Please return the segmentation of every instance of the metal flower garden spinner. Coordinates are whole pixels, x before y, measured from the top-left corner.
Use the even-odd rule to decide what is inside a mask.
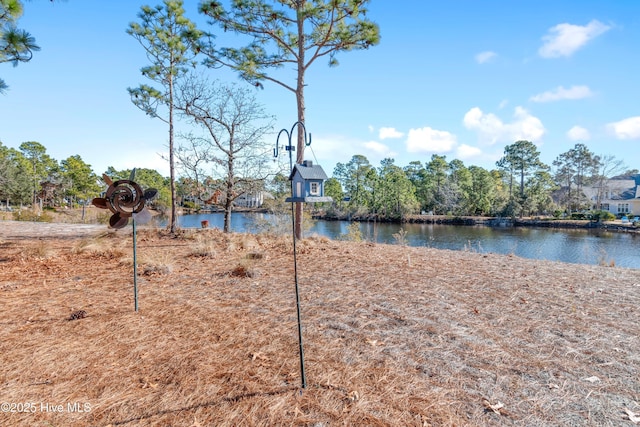
[[[295,290],[298,328],[300,365],[302,388],[306,388],[306,380],[304,358],[302,330],[300,300],[298,279],[297,258],[295,227],[294,203],[304,203],[327,202],[334,201],[331,197],[324,196],[324,181],[328,178],[325,172],[319,165],[315,165],[310,161],[304,161],[300,164],[293,165],[293,151],[295,151],[295,147],[292,143],[292,136],[296,126],[302,127],[304,134],[304,142],[305,146],[310,146],[311,142],[311,134],[309,133],[308,142],[306,128],[302,122],[295,122],[290,131],[283,129],[279,132],[276,142],[276,146],[274,150],[274,157],[278,157],[279,151],[279,139],[282,134],[286,135],[288,144],[284,146],[285,150],[289,152],[290,174],[289,179],[291,182],[291,196],[284,201],[291,203],[291,213],[293,233],[293,249]]]
[[[91,203],[97,207],[103,209],[108,209],[113,213],[109,221],[109,226],[114,229],[120,229],[125,227],[128,223],[130,218],[132,219],[133,235],[133,254],[134,276],[134,306],[136,313],[138,309],[137,265],[136,234],[136,219],[141,223],[145,222],[151,217],[145,208],[145,204],[156,196],[158,190],[151,188],[143,191],[139,185],[134,181],[136,169],[132,169],[129,180],[122,180],[112,181],[110,177],[103,173],[103,178],[108,187],[105,193],[104,197],[94,198]]]

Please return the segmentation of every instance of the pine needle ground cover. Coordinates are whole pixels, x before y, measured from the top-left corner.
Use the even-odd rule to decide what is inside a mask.
[[[224,233],[214,230],[193,230],[171,237],[161,230],[143,229],[138,232],[139,311],[134,313],[131,228],[109,233],[105,227],[0,221],[0,412],[1,426],[419,426],[634,426],[640,412],[640,270],[528,260],[510,256],[308,238],[297,244],[307,387],[301,390],[291,237]]]

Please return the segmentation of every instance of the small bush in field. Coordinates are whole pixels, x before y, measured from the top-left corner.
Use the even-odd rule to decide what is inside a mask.
[[[195,244],[192,247],[190,256],[194,256],[208,258],[214,258],[217,252],[216,249],[216,241],[208,235],[198,235],[195,240],[196,240]]]
[[[110,211],[100,211],[100,212],[96,214],[96,222],[100,223],[101,224],[109,224],[110,216],[111,218],[112,214]]]
[[[351,241],[359,242],[363,240],[362,232],[360,229],[360,224],[357,222],[352,222],[347,228],[347,233],[341,235],[341,239]]]
[[[408,245],[408,241],[407,236],[408,232],[402,228],[397,232],[392,235],[397,245],[406,246]]]
[[[53,216],[48,212],[43,212],[39,210],[33,209],[23,209],[17,211],[13,213],[13,219],[17,221],[22,221],[45,222],[53,222]]]

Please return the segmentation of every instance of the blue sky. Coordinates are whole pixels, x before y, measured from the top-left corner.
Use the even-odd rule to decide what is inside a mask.
[[[371,0],[369,17],[380,25],[382,43],[368,50],[338,54],[339,66],[330,69],[322,59],[308,71],[306,92],[307,128],[313,135],[312,150],[305,157],[319,161],[330,175],[336,162],[348,162],[354,154],[363,154],[376,166],[384,157],[393,157],[401,167],[416,159],[426,163],[434,153],[492,170],[507,145],[524,138],[537,144],[545,164],[582,142],[594,153],[623,159],[629,168],[640,168],[640,2],[629,0],[611,1],[530,1],[490,0],[480,1]],[[47,1],[25,1],[25,13],[18,25],[32,34],[42,49],[31,62],[14,67],[0,63],[0,75],[11,88],[0,99],[0,142],[16,149],[23,141],[39,141],[57,161],[78,153],[100,175],[109,165],[119,169],[148,166],[168,176],[168,164],[158,154],[166,152],[167,128],[163,122],[149,118],[132,104],[126,89],[146,82],[139,70],[148,63],[140,45],[124,32],[143,4],[156,5],[161,1],[116,0],[105,2],[87,0]],[[266,82],[264,90],[256,90],[258,101],[277,118],[275,131],[290,127],[297,120],[294,94]],[[197,12],[197,1],[186,0],[187,15],[205,29],[212,29]],[[233,73],[221,70],[211,72],[211,78],[240,83]],[[236,45],[234,36],[221,34],[217,45]],[[275,145],[275,133],[265,142]]]

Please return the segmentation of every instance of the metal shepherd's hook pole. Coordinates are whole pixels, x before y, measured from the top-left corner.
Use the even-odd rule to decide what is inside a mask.
[[[302,388],[306,389],[306,381],[302,329],[300,301],[297,266],[297,254],[295,228],[295,217],[294,204],[292,201],[291,206],[291,211],[293,238],[294,275],[297,316],[298,330],[300,363]],[[289,152],[290,168],[290,173],[293,169],[293,154],[295,147],[292,143],[293,132],[296,126],[301,126],[304,132],[304,140],[305,146],[309,146],[311,142],[311,134],[309,134],[309,140],[307,143],[307,134],[306,129],[303,123],[298,120],[292,127],[290,131],[283,129],[279,132],[276,142],[276,146],[274,150],[274,157],[278,157],[279,151],[279,139],[282,134],[286,134],[288,144],[284,148]],[[291,183],[291,193],[293,197],[293,180]]]
[[[132,215],[132,227],[133,249],[133,268],[134,300],[134,308],[135,312],[138,312],[138,290],[137,275],[138,277],[137,268],[137,245],[136,224],[135,215]],[[135,181],[135,176],[136,170],[137,169],[133,168],[130,174],[130,181]]]
[[[133,271],[134,278],[133,276],[134,288],[134,308],[135,312],[138,312],[138,296],[137,275],[138,277],[137,268],[137,249],[136,222],[134,217],[132,221],[133,233],[133,267],[134,273]]]

